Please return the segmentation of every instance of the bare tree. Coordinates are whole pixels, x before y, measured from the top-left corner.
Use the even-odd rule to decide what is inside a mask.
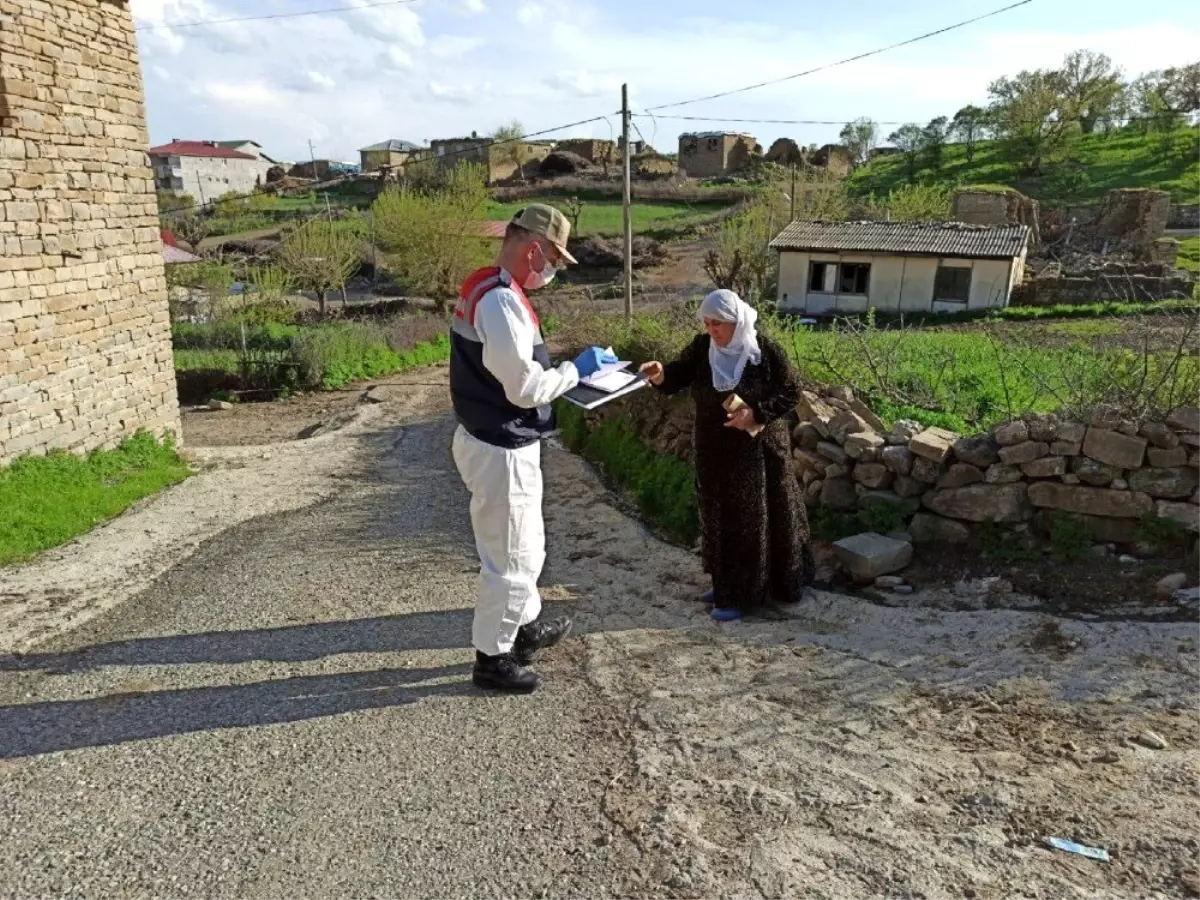
[[[850,155],[855,166],[866,164],[870,159],[871,154],[878,142],[879,129],[876,123],[869,118],[863,117],[849,122],[840,133],[840,141]]]
[[[280,250],[281,265],[298,289],[313,291],[317,295],[321,317],[326,314],[327,293],[332,290],[341,290],[362,262],[362,246],[360,238],[354,233],[337,227],[337,223],[315,218],[293,231],[282,244]]]
[[[508,124],[497,129],[492,135],[492,139],[497,142],[492,149],[497,158],[514,166],[522,181],[526,181],[525,166],[530,157],[529,146],[524,139],[525,131],[523,125],[515,119]]]

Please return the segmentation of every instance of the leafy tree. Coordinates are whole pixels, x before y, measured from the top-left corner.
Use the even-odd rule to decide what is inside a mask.
[[[478,164],[464,163],[447,170],[436,187],[421,192],[406,185],[386,191],[378,197],[372,207],[377,241],[410,290],[432,297],[443,312],[448,311],[463,281],[473,270],[486,263],[491,255],[489,243],[481,234],[480,230],[488,200],[485,169]]]
[[[352,232],[336,227],[335,223],[320,218],[311,220],[292,231],[280,246],[280,262],[290,279],[299,289],[311,291],[317,295],[321,316],[326,315],[327,293],[332,290],[341,290],[361,264],[362,251],[360,238]]]
[[[1087,50],[1077,50],[1067,55],[1059,72],[1064,101],[1064,111],[1065,117],[1077,120],[1082,133],[1089,134],[1095,131],[1097,123],[1111,117],[1115,108],[1119,107],[1125,91],[1122,71],[1105,55]]]
[[[949,120],[944,116],[933,118],[922,130],[922,149],[928,160],[929,165],[936,171],[940,171],[942,163],[944,149],[949,133]]]
[[[990,119],[986,110],[974,105],[968,105],[959,110],[955,115],[951,123],[950,132],[964,144],[968,164],[973,163],[978,143],[987,137],[990,129]]]
[[[1130,105],[1140,119],[1143,130],[1155,129],[1164,131],[1173,129],[1186,117],[1200,109],[1200,62],[1189,65],[1148,72],[1139,77],[1130,87]]]
[[[877,146],[879,130],[877,124],[869,118],[861,117],[847,124],[840,133],[840,141],[849,154],[854,165],[863,165],[869,162],[872,150]]]
[[[1041,174],[1044,162],[1063,146],[1074,124],[1071,120],[1062,76],[1059,72],[1043,70],[1023,70],[1013,78],[1001,77],[988,86],[992,101],[989,109],[998,136],[1012,155],[1019,159],[1025,171],[1031,174]]]
[[[882,220],[918,222],[949,220],[952,202],[952,191],[948,186],[936,184],[910,184],[892,190],[882,200],[872,197],[868,205],[872,219]]]
[[[915,173],[917,160],[925,142],[924,130],[920,126],[913,123],[905,124],[888,136],[888,141],[901,150],[906,162],[907,176],[910,183],[915,181]]]
[[[521,123],[515,119],[508,124],[497,129],[492,136],[493,141],[502,142],[494,145],[492,151],[498,160],[514,165],[522,181],[526,181],[525,166],[530,157],[530,149],[524,139],[525,131]]]
[[[194,208],[195,200],[192,195],[185,193],[176,193],[165,190],[158,190],[156,194],[159,214]]]

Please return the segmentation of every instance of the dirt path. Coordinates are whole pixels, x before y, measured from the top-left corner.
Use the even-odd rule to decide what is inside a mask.
[[[463,495],[448,454],[444,375],[424,372],[339,432],[275,449],[230,446],[195,452],[212,470],[66,549],[0,578],[0,591],[14,597],[55,585],[66,598],[58,607],[17,600],[0,605],[8,648],[30,651],[0,664],[0,895],[344,896],[831,897],[1188,896],[1198,853],[1196,624],[1070,621],[1010,610],[948,612],[934,595],[915,594],[902,609],[826,593],[798,619],[715,626],[691,598],[704,586],[695,554],[656,541],[579,458],[549,448],[545,459],[550,560],[543,581],[550,606],[576,614],[580,636],[547,664],[548,688],[531,698],[483,698],[469,687],[468,623],[474,569]],[[1115,858],[1104,864],[1042,847],[1049,834],[1107,847]],[[1157,751],[1130,742],[1149,728],[1167,744]]]

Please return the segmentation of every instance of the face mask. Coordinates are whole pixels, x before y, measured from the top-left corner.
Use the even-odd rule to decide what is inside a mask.
[[[522,285],[525,289],[532,290],[536,290],[544,287],[550,283],[554,278],[557,272],[556,267],[547,260],[541,271],[531,271],[523,281]]]

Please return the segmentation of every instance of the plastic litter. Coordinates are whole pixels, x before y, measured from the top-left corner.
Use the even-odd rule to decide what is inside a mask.
[[[1083,856],[1100,861],[1109,862],[1110,858],[1108,851],[1101,848],[1097,848],[1079,844],[1065,839],[1054,837],[1045,837],[1045,841],[1048,846],[1067,852]]]

